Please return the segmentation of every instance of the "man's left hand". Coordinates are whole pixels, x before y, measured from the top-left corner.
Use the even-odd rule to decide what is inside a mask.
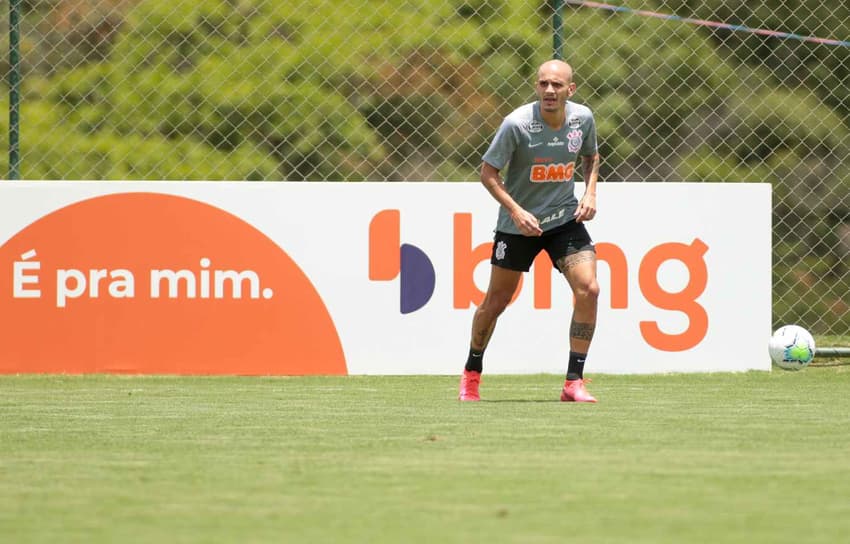
[[[575,220],[579,223],[591,220],[596,216],[596,199],[595,195],[585,194],[582,198],[575,213]]]

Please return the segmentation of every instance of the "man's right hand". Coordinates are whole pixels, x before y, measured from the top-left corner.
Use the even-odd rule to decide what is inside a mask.
[[[526,236],[541,236],[543,232],[539,225],[539,222],[534,215],[521,208],[511,212],[511,218],[520,233]]]

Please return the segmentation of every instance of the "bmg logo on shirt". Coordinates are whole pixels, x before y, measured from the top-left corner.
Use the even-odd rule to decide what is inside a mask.
[[[702,342],[708,332],[709,316],[705,309],[697,300],[707,288],[709,273],[704,256],[710,247],[697,237],[691,243],[665,242],[650,248],[641,259],[638,268],[638,286],[644,300],[656,308],[686,314],[688,327],[683,332],[669,333],[662,330],[657,321],[641,320],[638,324],[641,335],[648,344],[659,350],[673,352],[689,350]],[[400,242],[400,210],[384,210],[373,216],[369,229],[369,279],[373,281],[390,281],[400,276],[400,308],[402,314],[415,312],[427,304],[434,292],[436,281],[435,267],[429,257],[418,247]],[[452,265],[453,309],[465,309],[481,304],[486,293],[475,284],[474,271],[478,265],[489,260],[493,250],[492,241],[473,246],[472,231],[472,213],[455,213],[453,221],[453,261]],[[602,288],[609,293],[611,310],[625,310],[629,308],[629,263],[624,250],[614,243],[596,242],[597,259],[607,264],[610,270],[610,285]],[[533,309],[546,311],[552,307],[552,276],[556,273],[547,254],[542,251],[534,261],[531,271],[521,279],[511,302],[515,301],[522,291],[524,280],[533,279]],[[669,261],[679,261],[688,271],[688,282],[679,292],[666,291],[659,282],[659,269]]]
[[[570,181],[573,177],[575,167],[575,163],[555,163],[553,164],[537,164],[532,166],[530,170],[529,180],[534,183],[557,183]]]

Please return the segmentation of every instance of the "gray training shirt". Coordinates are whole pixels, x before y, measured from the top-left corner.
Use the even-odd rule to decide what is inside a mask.
[[[572,220],[578,204],[574,191],[574,171],[578,155],[593,155],[597,153],[597,140],[595,124],[591,110],[585,106],[567,101],[566,106],[566,122],[560,130],[552,130],[542,119],[538,101],[520,107],[507,116],[499,128],[489,148],[483,157],[483,161],[500,170],[508,192],[519,205],[537,217],[544,232]],[[512,221],[507,210],[500,206],[496,230],[505,233],[521,234]]]

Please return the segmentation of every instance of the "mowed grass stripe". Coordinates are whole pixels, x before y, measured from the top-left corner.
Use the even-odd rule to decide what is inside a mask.
[[[459,404],[456,399],[456,376],[255,378],[243,377],[0,376],[0,532],[8,542],[565,542],[840,542],[850,531],[850,368],[841,366],[800,371],[596,377],[589,390],[601,400],[597,406],[557,403],[562,376],[484,376],[481,404]]]

